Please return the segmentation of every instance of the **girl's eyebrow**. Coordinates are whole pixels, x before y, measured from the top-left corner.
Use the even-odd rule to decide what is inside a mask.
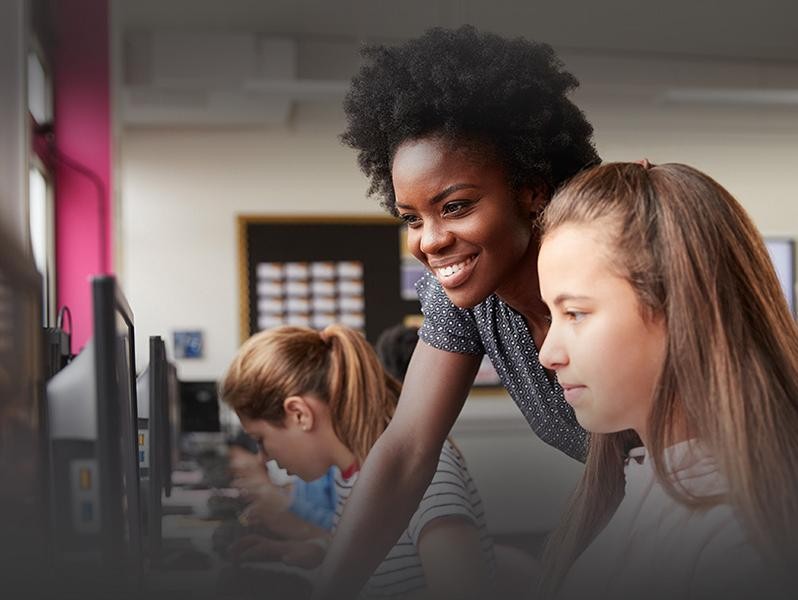
[[[553,302],[556,307],[567,301],[580,300],[591,300],[591,297],[582,295],[577,295],[562,293],[555,298],[554,302]]]
[[[474,184],[462,183],[458,184],[454,184],[446,188],[431,198],[429,202],[430,205],[434,205],[454,193],[463,189],[476,189],[478,186]],[[411,209],[412,207],[398,203],[396,203],[396,208],[407,209]]]

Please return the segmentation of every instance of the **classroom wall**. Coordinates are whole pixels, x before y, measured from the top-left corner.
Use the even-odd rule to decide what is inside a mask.
[[[243,213],[280,214],[382,214],[375,200],[365,198],[367,183],[356,167],[354,152],[342,146],[336,138],[346,125],[338,102],[297,103],[288,124],[279,127],[195,128],[126,128],[121,135],[121,216],[118,269],[136,315],[139,332],[167,334],[178,328],[201,328],[205,331],[206,358],[180,363],[181,376],[191,379],[218,378],[239,342],[239,294],[236,216]],[[740,199],[764,234],[798,237],[798,211],[792,174],[798,164],[798,107],[675,103],[661,97],[674,80],[683,87],[693,83],[677,73],[679,67],[704,85],[747,85],[758,78],[769,85],[798,83],[798,67],[781,70],[766,81],[767,69],[746,64],[695,62],[692,69],[674,61],[605,59],[603,64],[578,54],[565,62],[584,82],[575,99],[595,126],[595,143],[604,161],[647,158],[653,162],[679,161],[691,164],[711,174]]]
[[[336,137],[343,127],[336,110],[323,106],[302,106],[296,111],[293,126],[280,129],[226,130],[125,131],[123,139],[122,172],[122,281],[136,316],[139,335],[170,334],[175,329],[203,329],[205,336],[206,351],[203,359],[180,361],[180,376],[187,379],[218,379],[240,342],[237,219],[238,214],[382,214],[377,204],[364,198],[366,184],[356,167],[353,153],[340,147]]]
[[[54,60],[54,135],[59,153],[63,158],[56,162],[55,177],[57,182],[55,199],[57,292],[58,306],[69,306],[72,316],[72,345],[75,350],[82,348],[92,335],[92,296],[88,282],[93,276],[115,272],[113,252],[114,214],[113,204],[111,74],[109,0],[62,0],[54,9],[56,49]]]
[[[376,201],[364,198],[367,183],[356,168],[354,153],[337,142],[345,123],[338,103],[299,103],[284,127],[163,129],[127,128],[122,135],[120,274],[137,319],[140,362],[147,334],[165,334],[169,346],[172,330],[198,328],[205,330],[206,358],[178,363],[180,376],[185,379],[217,379],[239,344],[239,294],[236,218],[238,214],[381,214]],[[565,61],[581,78],[584,86],[574,98],[595,126],[595,143],[604,160],[635,160],[645,157],[654,162],[678,161],[695,165],[715,177],[737,196],[765,234],[798,238],[798,203],[792,177],[798,164],[798,110],[794,107],[668,102],[664,93],[673,86],[712,86],[729,88],[756,84],[775,87],[798,81],[798,67],[725,62],[691,61],[574,55]],[[467,404],[454,432],[483,494],[493,531],[544,530],[553,526],[581,470],[580,465],[536,440],[509,398],[476,394]],[[519,482],[512,475],[525,473]]]

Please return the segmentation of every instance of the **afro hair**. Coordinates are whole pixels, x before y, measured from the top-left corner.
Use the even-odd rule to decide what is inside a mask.
[[[396,47],[372,46],[362,49],[366,62],[352,81],[352,86],[343,103],[349,126],[341,137],[343,142],[358,151],[358,164],[371,181],[368,194],[380,196],[382,205],[392,214],[397,214],[390,166],[395,152],[403,142],[428,136],[451,140],[486,143],[506,170],[509,184],[515,188],[545,186],[550,193],[578,171],[600,161],[591,140],[593,130],[582,112],[565,96],[578,85],[577,79],[566,71],[550,46],[520,38],[512,40],[464,26],[456,30],[431,29],[422,36]]]

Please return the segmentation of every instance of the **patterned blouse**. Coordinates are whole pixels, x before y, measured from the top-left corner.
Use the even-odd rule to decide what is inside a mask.
[[[425,320],[418,334],[425,343],[444,351],[488,356],[500,378],[501,382],[522,412],[534,432],[546,443],[581,461],[585,460],[588,434],[577,422],[572,408],[564,399],[563,390],[556,381],[550,380],[539,360],[537,348],[523,317],[494,294],[470,310],[458,308],[449,299],[437,279],[427,271],[416,284]]]

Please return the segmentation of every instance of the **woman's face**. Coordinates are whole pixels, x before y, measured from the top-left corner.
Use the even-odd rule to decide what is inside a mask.
[[[482,159],[474,148],[464,149],[433,138],[407,141],[399,147],[393,160],[392,173],[397,209],[408,228],[408,244],[410,252],[434,274],[453,303],[462,308],[474,307],[495,291],[501,295],[502,289],[516,289],[520,279],[529,279],[530,272],[534,267],[534,251],[532,218],[534,200],[530,192],[514,193],[508,184],[505,171],[492,157],[492,152],[485,152]]]
[[[613,268],[612,250],[606,240],[606,221],[603,225],[562,225],[544,238],[538,258],[541,295],[551,311],[551,326],[540,351],[540,361],[545,367],[556,371],[558,380],[565,392],[565,399],[574,408],[577,420],[587,430],[599,433],[611,433],[633,428],[646,442],[646,426],[656,384],[666,356],[666,329],[663,317],[644,318],[638,298],[630,283]]]
[[[318,442],[313,434],[306,431],[288,419],[283,426],[263,419],[250,419],[240,415],[241,426],[247,434],[257,441],[266,460],[274,460],[291,475],[295,475],[306,481],[312,481],[324,475],[331,465],[329,458],[322,443],[313,443]]]

